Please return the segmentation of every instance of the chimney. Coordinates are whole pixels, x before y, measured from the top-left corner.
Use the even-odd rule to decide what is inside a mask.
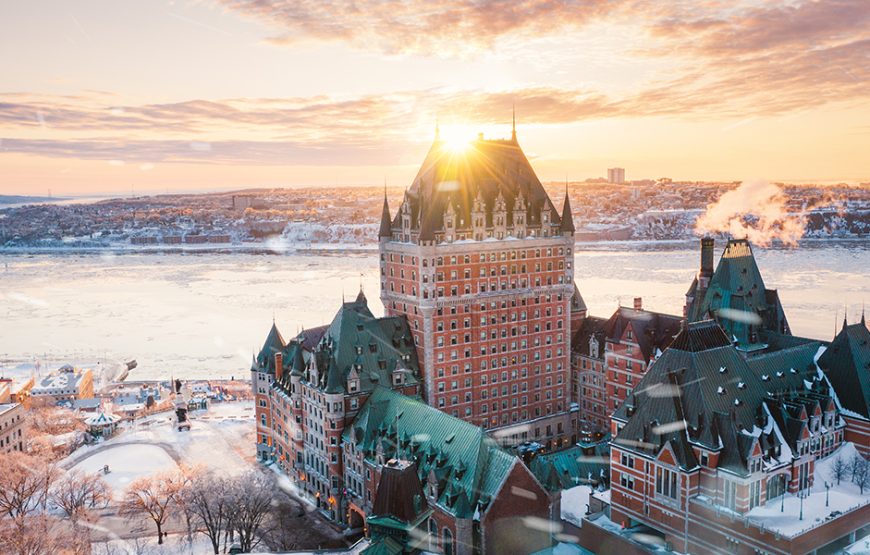
[[[283,352],[278,352],[274,354],[275,370],[275,380],[280,382],[282,378],[283,372]]]
[[[634,300],[634,310],[641,311],[643,306],[642,303],[642,297],[635,297]]]
[[[706,236],[701,239],[701,264],[698,276],[698,281],[699,289],[706,289],[713,274],[714,270],[714,252],[715,242],[712,237]]]

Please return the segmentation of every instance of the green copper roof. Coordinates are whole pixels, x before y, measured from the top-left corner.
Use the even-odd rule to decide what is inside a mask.
[[[304,379],[315,382],[328,393],[345,393],[349,378],[359,379],[359,391],[368,391],[379,384],[391,386],[394,371],[399,370],[404,374],[406,383],[413,384],[418,382],[419,368],[415,348],[407,321],[403,316],[375,318],[369,309],[364,295],[361,291],[354,301],[344,303],[314,349],[313,358],[314,368],[309,367]]]
[[[591,484],[596,485],[601,482],[607,482],[609,478],[609,436],[605,441],[585,447],[575,446],[564,450],[537,456],[532,460],[530,468],[535,477],[542,483],[547,490],[552,491],[567,489],[583,484]]]
[[[274,373],[274,355],[283,351],[285,344],[284,340],[279,331],[274,321],[273,324],[263,346],[254,361],[253,370]]]
[[[457,517],[470,518],[478,508],[483,513],[489,502],[494,498],[517,459],[503,449],[480,428],[444,413],[418,400],[382,387],[377,387],[350,426],[345,429],[344,440],[355,444],[356,448],[364,451],[367,458],[372,459],[382,453],[385,459],[400,458],[416,460],[420,480],[430,480],[437,484],[438,504]]]
[[[862,317],[862,323],[845,325],[826,350],[819,358],[818,365],[824,371],[836,393],[842,407],[866,418],[870,418],[870,333]]]
[[[745,239],[729,240],[706,290],[697,292],[698,296],[688,308],[688,320],[692,322],[715,318],[725,330],[730,340],[736,338],[739,347],[760,343],[757,333],[765,330],[789,335],[789,327],[776,291],[766,289],[749,242]],[[743,314],[749,314],[748,318],[761,318],[754,323],[745,317],[739,317]],[[691,289],[696,290],[697,280]]]

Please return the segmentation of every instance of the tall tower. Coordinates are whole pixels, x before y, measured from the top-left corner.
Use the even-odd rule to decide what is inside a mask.
[[[482,136],[460,151],[436,137],[394,218],[385,204],[380,230],[381,298],[388,315],[404,314],[409,322],[422,368],[423,397],[433,407],[488,429],[506,445],[534,439],[554,447],[566,444],[575,432],[573,419],[569,417],[570,305],[574,292],[573,275],[574,227],[567,195],[560,213],[545,191],[517,141],[515,129],[510,140],[484,140]]]

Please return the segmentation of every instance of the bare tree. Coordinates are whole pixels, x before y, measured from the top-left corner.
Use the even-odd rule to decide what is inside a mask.
[[[273,477],[257,470],[251,470],[230,480],[226,489],[228,498],[228,507],[230,511],[230,528],[238,534],[238,539],[242,552],[249,552],[259,544],[258,532],[271,510],[275,485]]]
[[[0,455],[0,511],[13,519],[25,516],[40,508],[44,509],[46,505],[50,488],[57,475],[56,468],[40,459],[20,452],[14,452]]]
[[[68,528],[64,528],[58,520],[44,514],[26,514],[14,519],[5,518],[0,520],[0,550],[3,554],[26,555],[83,555],[90,552],[90,545],[80,537],[70,534]]]
[[[195,516],[203,534],[210,540],[214,553],[218,554],[222,535],[229,526],[229,512],[227,491],[229,487],[228,481],[213,474],[201,474],[193,478],[190,485],[185,491],[183,495]]]
[[[186,538],[188,543],[192,543],[195,530],[194,525],[195,515],[189,494],[189,490],[194,481],[203,471],[200,467],[195,467],[181,466],[179,470],[180,478],[179,491],[175,500],[184,520],[186,528]]]
[[[140,478],[131,483],[127,490],[119,508],[119,514],[131,518],[145,513],[155,524],[157,529],[158,544],[163,544],[163,527],[171,513],[171,508],[175,503],[183,482],[183,478],[179,472],[168,472]]]
[[[97,474],[88,474],[78,471],[70,471],[56,483],[51,492],[52,502],[66,514],[75,527],[79,518],[85,515],[90,509],[106,506],[111,499],[111,489],[104,479]]]
[[[860,454],[855,453],[852,458],[849,462],[849,473],[853,482],[855,482],[860,473],[861,468],[865,461]]]
[[[869,462],[861,458],[861,463],[858,465],[853,474],[853,481],[860,489],[861,496],[864,492],[864,489],[870,486],[870,462]]]
[[[832,481],[836,479],[836,484],[839,486],[842,479],[846,477],[849,471],[849,465],[839,454],[831,465],[830,474]]]

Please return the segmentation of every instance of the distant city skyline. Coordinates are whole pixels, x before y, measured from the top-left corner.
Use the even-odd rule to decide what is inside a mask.
[[[605,176],[607,167],[624,167],[631,179],[669,177],[678,180],[737,180],[753,178],[792,182],[860,182],[870,180],[870,111],[866,89],[870,68],[866,57],[870,7],[860,0],[769,2],[658,3],[647,0],[595,1],[583,4],[406,2],[396,6],[365,0],[352,9],[312,2],[257,2],[246,0],[169,1],[158,4],[102,0],[74,6],[50,0],[42,3],[9,3],[0,8],[0,48],[16,54],[0,60],[4,80],[0,96],[0,194],[46,195],[118,194],[131,189],[145,193],[273,187],[375,185],[408,186],[433,138],[436,121],[445,129],[470,136],[509,137],[512,106],[516,106],[519,140],[542,181],[576,181]]]

